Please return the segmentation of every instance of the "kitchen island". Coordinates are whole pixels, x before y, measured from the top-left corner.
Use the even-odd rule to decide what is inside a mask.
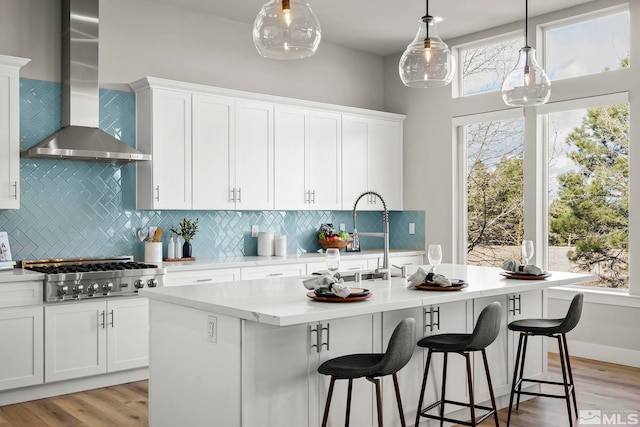
[[[371,290],[372,297],[360,302],[326,303],[311,300],[302,284],[305,277],[290,277],[140,290],[141,295],[150,298],[150,360],[149,405],[151,426],[191,425],[196,426],[319,426],[329,381],[315,371],[324,360],[344,354],[359,352],[383,352],[394,326],[405,317],[416,317],[417,338],[430,334],[471,331],[479,312],[492,301],[500,301],[503,307],[502,334],[487,350],[496,396],[508,396],[515,344],[513,334],[506,329],[506,324],[515,318],[544,316],[546,309],[545,288],[595,280],[593,275],[557,272],[543,280],[510,280],[501,276],[498,268],[453,265],[438,266],[438,272],[453,278],[465,280],[470,286],[462,290],[439,292],[406,289],[404,278],[361,282],[360,286]],[[400,373],[399,378],[407,419],[414,417],[425,358],[422,349],[416,347],[413,359]],[[376,425],[373,392],[369,382],[357,380],[354,384],[354,400],[352,406],[352,426]],[[464,370],[459,360],[451,360],[447,397],[465,400]],[[336,386],[329,425],[343,425],[346,384]],[[397,424],[392,383],[383,385],[384,417],[389,426]],[[528,374],[539,375],[544,367],[544,347],[541,341],[538,346],[530,344]],[[481,379],[475,383],[477,401],[488,398],[486,385]],[[429,384],[428,400],[435,400],[439,379]]]

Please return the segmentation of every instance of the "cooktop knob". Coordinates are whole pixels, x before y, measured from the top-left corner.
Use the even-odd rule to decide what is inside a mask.
[[[107,293],[111,292],[113,289],[113,283],[109,282],[108,282],[103,285],[103,291]]]
[[[144,284],[142,280],[136,280],[134,283],[134,287],[137,289],[143,288],[144,286]]]
[[[74,287],[73,290],[75,296],[79,296],[82,294],[84,287],[84,286],[80,284]]]
[[[57,292],[59,296],[63,296],[67,294],[68,292],[68,286],[66,285],[62,285],[64,286],[58,286]]]
[[[94,283],[88,286],[88,293],[89,295],[93,295],[98,291],[99,287],[100,286],[96,283]]]
[[[158,285],[158,281],[155,279],[149,279],[147,283],[148,287],[156,287]]]

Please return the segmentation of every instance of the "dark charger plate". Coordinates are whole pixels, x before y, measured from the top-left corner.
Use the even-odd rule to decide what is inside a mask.
[[[551,274],[547,272],[543,272],[542,274],[538,275],[534,275],[525,273],[517,272],[504,271],[499,273],[506,278],[510,279],[527,280],[539,280],[544,279],[551,276]]]

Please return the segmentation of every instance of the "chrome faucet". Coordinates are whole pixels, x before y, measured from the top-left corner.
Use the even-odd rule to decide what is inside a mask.
[[[365,191],[356,200],[354,204],[352,213],[354,226],[353,237],[353,244],[354,248],[359,248],[359,236],[372,237],[382,237],[384,241],[384,247],[383,264],[382,268],[376,268],[375,273],[383,275],[385,279],[390,279],[389,256],[389,213],[385,202],[383,198],[379,193],[372,191]],[[381,200],[383,207],[383,233],[373,232],[364,232],[358,233],[356,217],[357,213],[356,209],[357,205],[361,198],[367,195],[373,195]]]

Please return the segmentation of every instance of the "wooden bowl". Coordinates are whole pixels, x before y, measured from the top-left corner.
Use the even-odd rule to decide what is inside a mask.
[[[317,240],[318,244],[325,250],[329,248],[336,248],[340,250],[347,246],[348,240],[339,239],[335,239],[333,240]]]

